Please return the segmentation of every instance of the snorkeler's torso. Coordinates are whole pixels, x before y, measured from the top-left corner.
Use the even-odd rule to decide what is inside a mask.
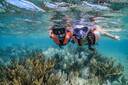
[[[72,35],[73,34],[69,31],[66,31],[66,34],[61,37],[61,35],[55,35],[54,33],[52,38],[57,45],[66,45],[69,41]]]

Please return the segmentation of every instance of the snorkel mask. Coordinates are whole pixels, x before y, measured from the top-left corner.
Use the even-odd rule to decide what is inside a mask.
[[[66,32],[65,28],[56,28],[58,29],[53,29],[53,33],[58,37],[59,40],[65,39],[64,38],[66,34]]]
[[[53,32],[57,37],[59,40],[63,40],[65,38],[66,32],[65,25],[63,21],[61,20],[55,20],[54,23]]]
[[[86,37],[88,33],[88,28],[87,27],[84,27],[80,28],[75,28],[74,30],[74,34],[78,39],[82,39]]]

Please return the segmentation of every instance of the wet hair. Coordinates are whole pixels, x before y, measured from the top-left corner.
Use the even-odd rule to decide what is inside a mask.
[[[95,17],[91,17],[88,19],[92,22],[95,21]]]
[[[65,27],[72,27],[72,24],[70,23],[66,23]]]

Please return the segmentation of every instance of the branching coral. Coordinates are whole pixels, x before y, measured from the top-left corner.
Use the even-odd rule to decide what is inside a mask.
[[[8,64],[5,72],[7,72],[3,75],[6,75],[6,82],[3,78],[3,80],[1,80],[0,84],[7,83],[14,85],[41,85],[45,83],[47,83],[46,78],[48,78],[49,74],[53,69],[55,64],[55,61],[53,60],[44,60],[42,55],[41,54],[39,58],[39,55],[36,55],[34,59],[34,57],[32,58],[28,58],[21,61],[23,62],[19,62],[16,60],[11,61],[11,63],[9,66]]]
[[[101,85],[107,81],[105,80],[109,80],[111,82],[115,80],[119,80],[118,79],[123,73],[123,66],[120,64],[116,64],[114,60],[110,58],[110,59],[105,57],[101,57],[101,55],[97,55],[96,53],[96,56],[91,59],[90,66],[90,70],[91,74],[94,74],[92,75],[97,76],[100,81]]]

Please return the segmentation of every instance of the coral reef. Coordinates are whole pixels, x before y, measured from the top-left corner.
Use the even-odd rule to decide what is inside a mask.
[[[0,85],[108,85],[114,81],[119,81],[118,79],[122,76],[120,82],[121,84],[121,81],[125,81],[125,79],[123,75],[123,66],[122,68],[121,64],[116,64],[114,61],[114,60],[104,57],[100,55],[96,52],[93,52],[83,48],[77,48],[69,49],[70,47],[59,50],[61,49],[49,48],[48,50],[44,51],[39,50],[27,52],[29,54],[24,57],[17,59],[12,59],[9,64],[7,64],[3,65],[1,62],[0,67]]]
[[[49,75],[49,74],[52,70],[55,64],[55,61],[53,60],[49,60],[45,61],[43,57],[43,55],[39,54],[34,57],[32,56],[36,54],[33,53],[30,57],[30,58],[18,60],[12,60],[9,65],[7,65],[4,69],[2,65],[1,70],[1,72],[0,73],[4,75],[1,75],[2,79],[1,77],[0,82],[1,80],[0,84],[4,84],[6,85],[8,83],[10,85],[10,84],[13,85],[40,85],[45,83],[48,81],[46,81]]]

